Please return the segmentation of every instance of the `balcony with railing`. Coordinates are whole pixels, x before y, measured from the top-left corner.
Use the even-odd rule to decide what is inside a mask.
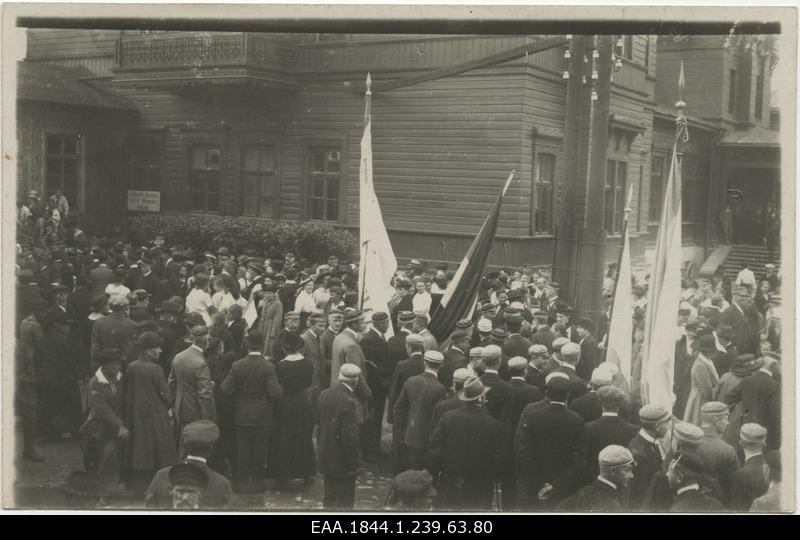
[[[298,86],[295,76],[296,53],[291,42],[281,38],[262,34],[241,32],[163,32],[137,35],[122,34],[118,43],[113,83],[118,85],[144,87],[246,84],[276,88],[294,88]]]

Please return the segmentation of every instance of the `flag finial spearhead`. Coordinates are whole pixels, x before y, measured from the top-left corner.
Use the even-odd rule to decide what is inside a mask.
[[[369,72],[368,72],[366,80],[366,90],[365,94],[369,96],[370,95],[372,94],[371,88],[372,84],[371,76]]]

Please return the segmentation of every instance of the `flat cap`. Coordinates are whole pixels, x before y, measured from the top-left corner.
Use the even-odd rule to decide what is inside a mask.
[[[557,352],[560,352],[564,345],[570,343],[569,339],[568,339],[564,337],[558,337],[553,341],[552,346],[553,350]]]
[[[579,356],[581,352],[580,346],[576,343],[571,342],[567,342],[567,343],[561,346],[560,352],[562,356]]]
[[[414,321],[416,317],[414,313],[411,311],[403,311],[399,312],[398,317],[399,322],[407,323],[412,322]]]
[[[440,364],[444,362],[444,357],[442,353],[438,351],[434,350],[429,350],[424,353],[424,361],[436,364]]]
[[[295,311],[291,311],[284,314],[283,320],[284,318],[284,321],[295,320],[299,320],[300,318],[300,313]]]
[[[469,338],[471,337],[471,333],[461,330],[455,330],[450,336],[451,341],[457,341]]]
[[[674,433],[678,440],[681,441],[694,444],[698,444],[702,441],[704,434],[703,430],[699,427],[688,422],[680,422],[675,424],[674,429]]]
[[[691,314],[691,309],[689,308],[683,307],[679,307],[678,311],[678,315],[681,316],[687,316]]]
[[[374,312],[372,315],[372,322],[380,322],[389,320],[389,315],[385,312],[380,311],[378,312]]]
[[[191,486],[199,488],[203,488],[207,487],[209,480],[208,475],[204,469],[197,465],[186,462],[182,462],[169,467],[169,477],[170,483],[174,486]]]
[[[619,373],[619,367],[614,363],[609,361],[605,361],[598,366],[598,368],[604,369],[608,371],[611,375],[613,383],[613,377]]]
[[[599,452],[598,460],[600,467],[618,467],[630,464],[632,464],[634,460],[632,453],[625,447],[618,445],[608,445]]]
[[[524,298],[525,294],[523,290],[518,288],[514,289],[511,289],[508,293],[508,297],[509,301],[517,299]]]
[[[407,345],[411,345],[424,346],[425,341],[422,335],[416,334],[410,334],[405,337],[405,342]]]
[[[767,435],[767,429],[759,424],[752,423],[743,424],[740,430],[740,439],[742,442],[755,443],[765,442]]]
[[[695,328],[699,327],[700,323],[699,319],[692,317],[687,320],[685,324],[685,328]]]
[[[471,356],[481,356],[482,358],[482,353],[483,349],[480,347],[474,347],[470,349],[469,354]]]
[[[597,395],[602,405],[607,406],[612,408],[621,404],[625,399],[625,394],[621,389],[609,384],[610,385],[603,386],[597,390]]]
[[[528,364],[528,360],[525,358],[520,356],[516,356],[508,360],[508,369],[515,369],[526,368]]]
[[[639,412],[640,420],[645,423],[656,424],[671,418],[671,412],[664,407],[657,405],[649,404],[642,407]]]
[[[473,324],[472,320],[468,319],[461,319],[456,322],[456,328],[460,330],[467,330],[472,328]]]
[[[593,370],[591,377],[591,384],[599,386],[606,386],[611,384],[613,379],[611,372],[604,368],[598,367]]]
[[[338,311],[330,311],[328,315],[328,319],[331,320],[338,321],[342,321],[344,318],[344,314]]]
[[[750,293],[747,287],[737,287],[732,291],[734,296],[750,296]]]
[[[483,318],[478,321],[477,328],[479,333],[488,333],[492,332],[492,322],[487,319]]]
[[[182,311],[181,307],[177,304],[171,301],[163,301],[160,306],[156,308],[155,312],[174,313],[179,313]]]
[[[339,374],[339,378],[350,379],[356,379],[360,377],[362,372],[360,368],[356,364],[346,363],[341,365]]]
[[[132,290],[132,294],[140,301],[152,296],[149,292],[143,289],[137,289],[133,291]]]
[[[197,337],[201,336],[206,335],[209,333],[209,329],[207,326],[203,325],[196,325],[191,328],[191,335]]]
[[[542,344],[532,344],[528,350],[528,354],[532,356],[535,355],[549,355],[548,350],[546,346]]]
[[[145,331],[139,335],[136,341],[137,345],[143,348],[153,348],[161,346],[163,342],[163,338],[155,332],[151,331]]]
[[[564,373],[560,372],[553,372],[546,377],[546,388],[558,391],[569,391],[571,384],[569,378],[569,376]]]
[[[69,288],[64,285],[60,284],[53,287],[52,286],[51,292],[55,294],[62,294],[67,293],[69,292]]]
[[[217,442],[220,434],[218,426],[210,420],[200,420],[190,423],[183,428],[183,439],[185,443],[196,443],[213,444]]]
[[[455,382],[459,382],[463,383],[470,379],[470,378],[475,376],[474,372],[468,368],[459,368],[454,371],[453,375],[453,379]]]
[[[729,413],[729,407],[725,403],[717,401],[705,402],[701,407],[700,410],[701,415],[706,416],[718,416],[725,415]]]
[[[507,339],[508,335],[509,335],[507,331],[502,328],[494,328],[491,333],[491,337],[492,341],[503,342]]]
[[[683,452],[676,457],[673,463],[674,463],[676,468],[680,468],[690,472],[694,475],[699,476],[705,474],[707,469],[703,460],[698,456],[687,452]]]
[[[481,357],[485,360],[490,359],[488,360],[497,359],[502,356],[502,351],[500,347],[496,345],[488,345],[482,349]]]
[[[433,479],[430,473],[426,470],[416,470],[410,469],[399,474],[394,478],[392,482],[395,489],[399,494],[410,496],[422,496],[431,494],[435,492],[432,487]]]
[[[487,300],[488,301],[484,301],[479,304],[478,309],[481,312],[487,312],[492,311],[496,308],[495,307],[491,302]]]
[[[716,340],[712,334],[704,334],[692,343],[692,348],[701,352],[708,353],[717,351]]]

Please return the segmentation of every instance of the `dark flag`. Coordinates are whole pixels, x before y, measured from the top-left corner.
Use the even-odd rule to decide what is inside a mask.
[[[502,200],[516,171],[512,171],[494,205],[464,258],[438,306],[433,313],[431,321],[428,328],[440,343],[447,339],[454,330],[456,322],[460,319],[470,317],[474,308],[480,284],[486,263],[495,235],[499,218]]]

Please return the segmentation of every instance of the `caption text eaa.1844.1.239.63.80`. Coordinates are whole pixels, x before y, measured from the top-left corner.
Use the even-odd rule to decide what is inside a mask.
[[[375,521],[359,520],[346,521],[334,520],[312,520],[312,534],[324,533],[345,534],[436,534],[442,533],[453,534],[491,534],[493,526],[491,521],[485,520],[449,520],[445,521],[435,520],[409,520],[400,519],[396,520]]]

